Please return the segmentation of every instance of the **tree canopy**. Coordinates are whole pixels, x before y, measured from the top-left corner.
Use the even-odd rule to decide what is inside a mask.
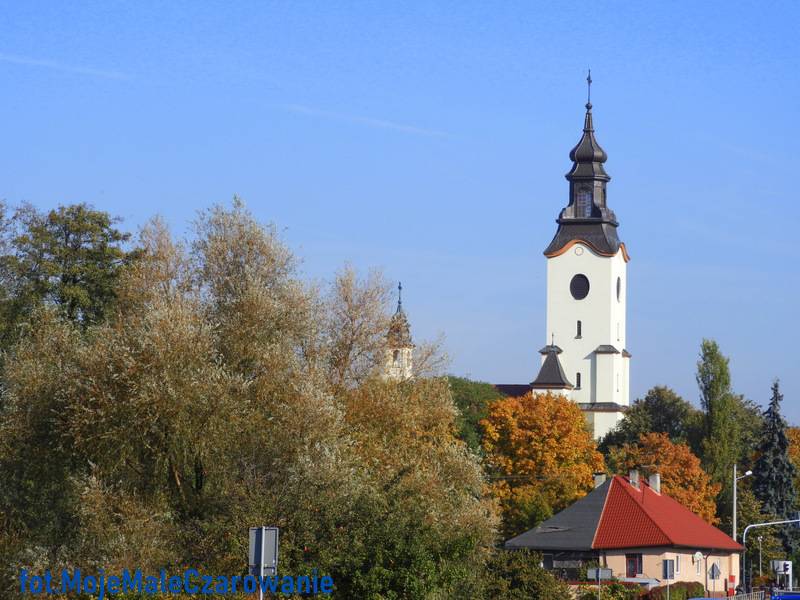
[[[191,243],[176,242],[161,221],[148,222],[139,237],[140,256],[113,276],[118,280],[102,313],[69,312],[55,296],[40,302],[25,334],[10,349],[2,368],[0,415],[0,564],[37,571],[69,565],[110,572],[135,565],[149,572],[198,564],[208,572],[241,573],[245,566],[247,528],[258,522],[281,526],[281,569],[300,576],[316,569],[334,576],[337,597],[473,597],[492,547],[497,521],[493,502],[484,497],[481,465],[456,436],[458,415],[446,378],[422,377],[400,384],[380,379],[383,349],[377,335],[354,335],[354,331],[378,332],[386,321],[385,282],[377,275],[361,279],[344,269],[327,290],[306,285],[297,275],[296,261],[272,228],[259,225],[239,201],[228,207],[215,207],[199,216]],[[13,570],[3,570],[0,591],[4,598],[14,593]]]
[[[569,505],[592,489],[593,473],[604,470],[604,461],[587,429],[583,414],[575,403],[559,395],[530,393],[518,398],[502,398],[490,403],[488,416],[481,423],[484,433],[483,442],[491,484],[491,492],[500,502],[503,514],[503,530],[506,535],[518,534]]]
[[[601,442],[600,449],[607,454],[611,447],[637,443],[641,435],[651,433],[665,433],[672,441],[690,444],[702,436],[702,413],[668,387],[664,386],[656,386],[648,391],[644,398],[636,400],[625,413],[624,417],[617,427],[606,435]]]

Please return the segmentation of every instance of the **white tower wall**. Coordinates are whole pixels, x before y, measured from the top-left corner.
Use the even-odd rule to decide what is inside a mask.
[[[584,404],[611,402],[625,406],[629,405],[628,356],[622,352],[626,347],[626,308],[627,266],[623,247],[613,256],[604,256],[593,251],[589,245],[577,241],[558,255],[547,259],[547,343],[553,342],[563,350],[559,358],[568,379],[575,387],[571,393],[572,400]],[[570,283],[576,274],[583,274],[589,280],[589,291],[586,297],[579,300],[574,298],[570,290]],[[603,429],[610,429],[621,416],[621,412],[592,419]],[[595,431],[597,438],[606,433]],[[606,352],[596,352],[604,345]],[[619,297],[616,291],[619,279]],[[578,376],[580,372],[580,385],[578,389]],[[578,320],[581,324],[578,336]]]

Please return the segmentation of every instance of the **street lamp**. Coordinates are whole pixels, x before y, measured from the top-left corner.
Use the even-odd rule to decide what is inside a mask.
[[[737,477],[737,466],[735,463],[733,466],[733,510],[732,523],[733,537],[734,541],[737,541],[737,485],[738,481],[752,475],[754,473],[750,470],[746,471],[743,475]]]

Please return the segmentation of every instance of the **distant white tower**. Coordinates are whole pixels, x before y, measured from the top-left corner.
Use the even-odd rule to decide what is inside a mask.
[[[413,351],[414,345],[411,338],[409,321],[402,307],[402,284],[398,282],[398,301],[396,311],[392,317],[387,335],[387,346],[385,352],[384,377],[389,380],[400,381],[411,378],[413,373]]]
[[[602,167],[608,157],[594,137],[591,101],[587,104],[582,138],[569,154],[574,166],[566,176],[569,183],[569,204],[559,213],[557,234],[544,252],[547,259],[547,337],[549,344],[542,349],[542,368],[530,387],[566,395],[581,406],[595,438],[601,438],[617,424],[629,403],[629,354],[626,348],[626,294],[628,253],[617,235],[618,221],[606,201],[606,186],[610,178]]]

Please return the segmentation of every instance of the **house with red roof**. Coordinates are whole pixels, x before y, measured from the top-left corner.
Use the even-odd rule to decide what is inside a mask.
[[[597,477],[594,491],[538,526],[505,542],[506,549],[528,548],[542,553],[544,567],[574,578],[581,566],[591,561],[611,569],[615,578],[650,585],[663,585],[664,560],[674,560],[674,579],[669,581],[701,582],[712,595],[731,594],[739,582],[739,554],[744,547],[661,491],[659,474],[652,475],[646,483],[635,470],[629,476]]]

